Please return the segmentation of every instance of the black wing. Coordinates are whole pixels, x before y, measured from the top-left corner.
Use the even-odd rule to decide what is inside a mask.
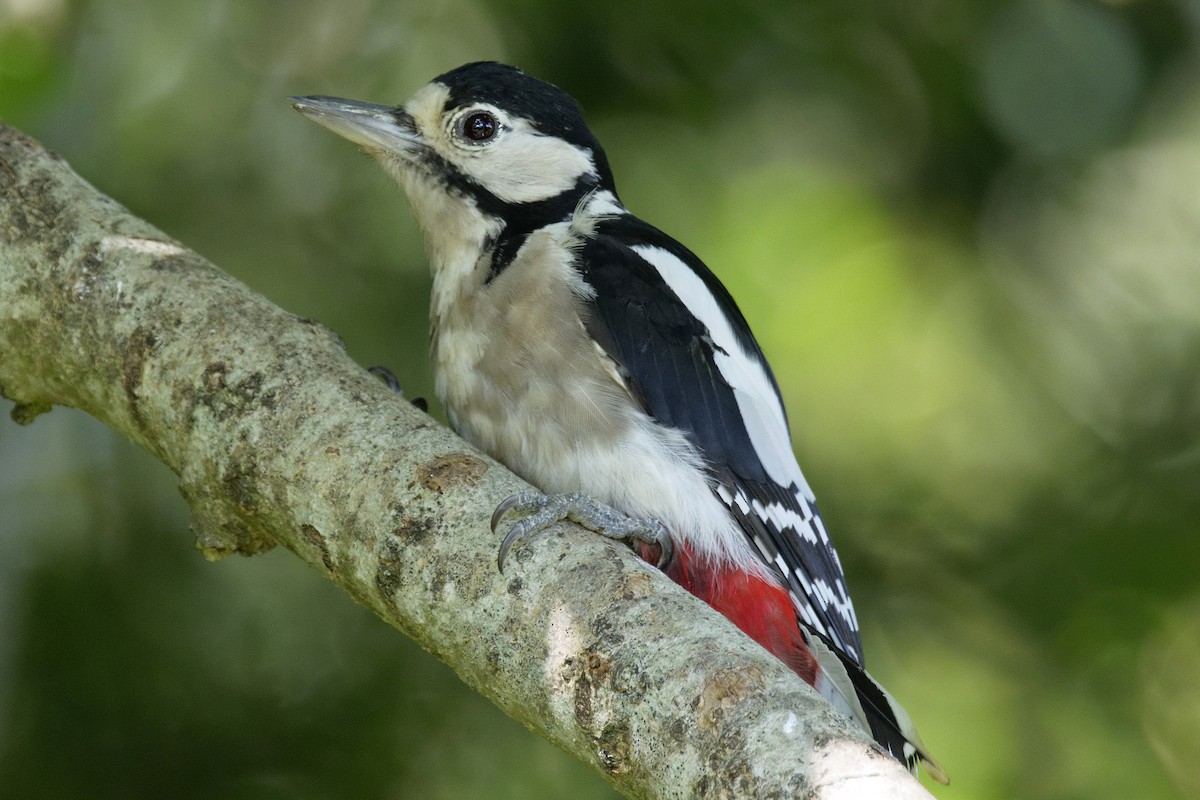
[[[775,379],[745,320],[725,288],[693,253],[655,228],[627,214],[602,219],[583,246],[577,265],[596,294],[589,302],[589,331],[619,366],[646,411],[660,423],[685,431],[704,456],[720,496],[766,563],[786,580],[801,618],[862,665],[862,642],[837,555],[826,533],[810,491],[792,454],[787,424]]]

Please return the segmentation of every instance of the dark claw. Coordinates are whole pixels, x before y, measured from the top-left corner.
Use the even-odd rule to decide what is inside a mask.
[[[504,538],[498,551],[497,560],[498,571],[503,574],[505,561],[508,553],[512,545],[519,537],[518,529],[515,526]]]
[[[397,378],[391,370],[383,366],[376,365],[367,368],[369,372],[379,377],[384,384],[392,391],[399,394],[403,394],[402,388]],[[411,403],[414,407],[423,412],[428,412],[428,403],[424,397],[416,397],[411,400]]]
[[[501,519],[509,511],[518,508],[528,508],[530,504],[547,499],[540,494],[529,492],[522,492],[511,495],[500,503],[496,508],[491,519],[491,531],[495,533]],[[504,564],[508,553],[512,546],[527,533],[531,526],[526,524],[522,521],[514,524],[505,537],[502,542],[497,555],[498,570],[503,574]],[[533,529],[539,527],[534,524]]]
[[[397,393],[402,393],[402,389],[398,380],[392,371],[386,367],[380,365],[376,365],[367,368],[369,372],[379,378],[388,388]]]
[[[669,535],[665,535],[658,543],[660,548],[660,557],[656,567],[664,572],[673,560],[674,556],[674,550],[673,543]]]
[[[490,527],[493,534],[495,533],[501,518],[518,503],[519,494],[515,494],[508,497],[497,506],[491,518]]]

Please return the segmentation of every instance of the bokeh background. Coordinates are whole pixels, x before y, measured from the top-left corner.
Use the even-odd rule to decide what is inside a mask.
[[[773,363],[790,411],[795,446],[837,541],[863,625],[869,667],[910,710],[955,782],[939,798],[1188,798],[1200,796],[1200,8],[1199,0],[927,0],[575,3],[546,0],[283,1],[0,0],[0,115],[63,154],[90,182],[279,304],[337,330],[361,364],[389,364],[411,394],[432,396],[425,318],[429,278],[420,240],[399,191],[355,148],[297,116],[283,98],[311,92],[397,102],[438,73],[469,60],[500,58],[563,86],[580,100],[610,156],[625,204],[700,253],[734,292]],[[444,668],[284,552],[208,565],[191,548],[187,511],[168,470],[82,413],[60,408],[26,428],[0,420],[0,790],[9,797],[400,798],[612,797],[602,780],[500,714]]]

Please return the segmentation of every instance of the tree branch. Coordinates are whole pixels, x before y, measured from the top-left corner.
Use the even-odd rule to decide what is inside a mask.
[[[495,568],[496,539],[488,529],[489,515],[501,498],[527,487],[515,476],[400,399],[351,361],[329,330],[277,308],[85,183],[64,162],[21,133],[0,123],[0,390],[17,404],[12,417],[25,424],[56,403],[80,408],[136,442],[176,472],[191,511],[198,544],[208,558],[254,553],[281,543],[396,628],[407,633],[510,715],[592,766],[629,797],[929,797],[925,790],[782,665],[719,616],[622,548],[565,523],[519,548],[503,576]]]

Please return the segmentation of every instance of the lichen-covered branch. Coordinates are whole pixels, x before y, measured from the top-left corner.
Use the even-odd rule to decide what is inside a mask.
[[[0,391],[16,403],[13,417],[25,423],[57,403],[83,409],[142,446],[176,473],[192,512],[199,545],[210,559],[283,545],[455,669],[462,678],[518,720],[594,767],[630,797],[929,797],[895,762],[881,754],[781,664],[722,619],[622,548],[566,524],[515,551],[503,576],[495,568],[496,539],[487,528],[491,511],[502,498],[525,487],[517,478],[389,391],[346,356],[336,337],[318,324],[286,313],[89,186],[56,157],[16,130],[0,125]]]

